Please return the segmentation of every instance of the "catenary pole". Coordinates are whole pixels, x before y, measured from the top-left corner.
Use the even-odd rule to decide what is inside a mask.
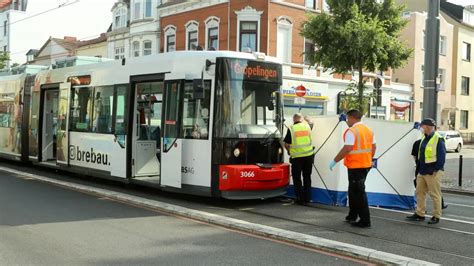
[[[428,0],[428,17],[426,21],[426,30],[424,70],[424,89],[422,118],[432,118],[438,121],[437,113],[438,98],[437,81],[439,65],[440,20],[439,18],[440,6],[440,0]]]

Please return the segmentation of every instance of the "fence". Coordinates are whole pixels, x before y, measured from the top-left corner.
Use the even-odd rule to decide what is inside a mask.
[[[463,142],[466,144],[474,144],[474,133],[461,133],[462,139],[463,137]]]

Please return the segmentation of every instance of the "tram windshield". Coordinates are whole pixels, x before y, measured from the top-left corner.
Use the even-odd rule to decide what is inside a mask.
[[[237,59],[221,59],[217,59],[217,93],[215,123],[215,136],[222,138],[260,138],[281,137],[282,115],[281,92],[281,66],[277,64],[256,61]]]

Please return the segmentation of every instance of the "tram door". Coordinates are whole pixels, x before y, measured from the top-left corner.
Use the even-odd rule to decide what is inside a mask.
[[[134,160],[134,177],[138,179],[142,179],[147,181],[160,182],[161,139],[161,122],[163,102],[164,85],[164,81],[147,81],[143,82],[135,83],[135,89],[136,93],[135,98],[135,112],[133,156]]]
[[[58,164],[69,165],[69,119],[70,103],[70,99],[71,83],[60,83],[58,103],[59,108],[57,118],[57,122],[54,129],[54,132],[57,132],[57,156],[56,156]]]
[[[163,134],[161,149],[162,147],[162,174],[161,185],[172,187],[181,188],[181,179],[182,175],[181,171],[182,161],[182,140],[180,134],[182,125],[184,90],[184,86],[185,74],[170,73],[165,75],[165,91],[164,95],[165,99],[163,109]]]
[[[47,161],[55,162],[56,160],[57,132],[59,93],[58,89],[49,89],[44,91],[43,107],[42,144],[42,162],[49,162]]]

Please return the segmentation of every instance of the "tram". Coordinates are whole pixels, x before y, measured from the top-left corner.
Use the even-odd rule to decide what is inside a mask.
[[[284,151],[280,141],[283,129],[282,70],[277,60],[259,53],[242,53],[226,51],[182,51],[130,59],[41,71],[36,74],[25,74],[0,77],[0,158],[31,162],[35,165],[55,168],[81,174],[139,184],[176,192],[232,199],[266,198],[284,194],[289,181],[289,166],[283,162]]]

